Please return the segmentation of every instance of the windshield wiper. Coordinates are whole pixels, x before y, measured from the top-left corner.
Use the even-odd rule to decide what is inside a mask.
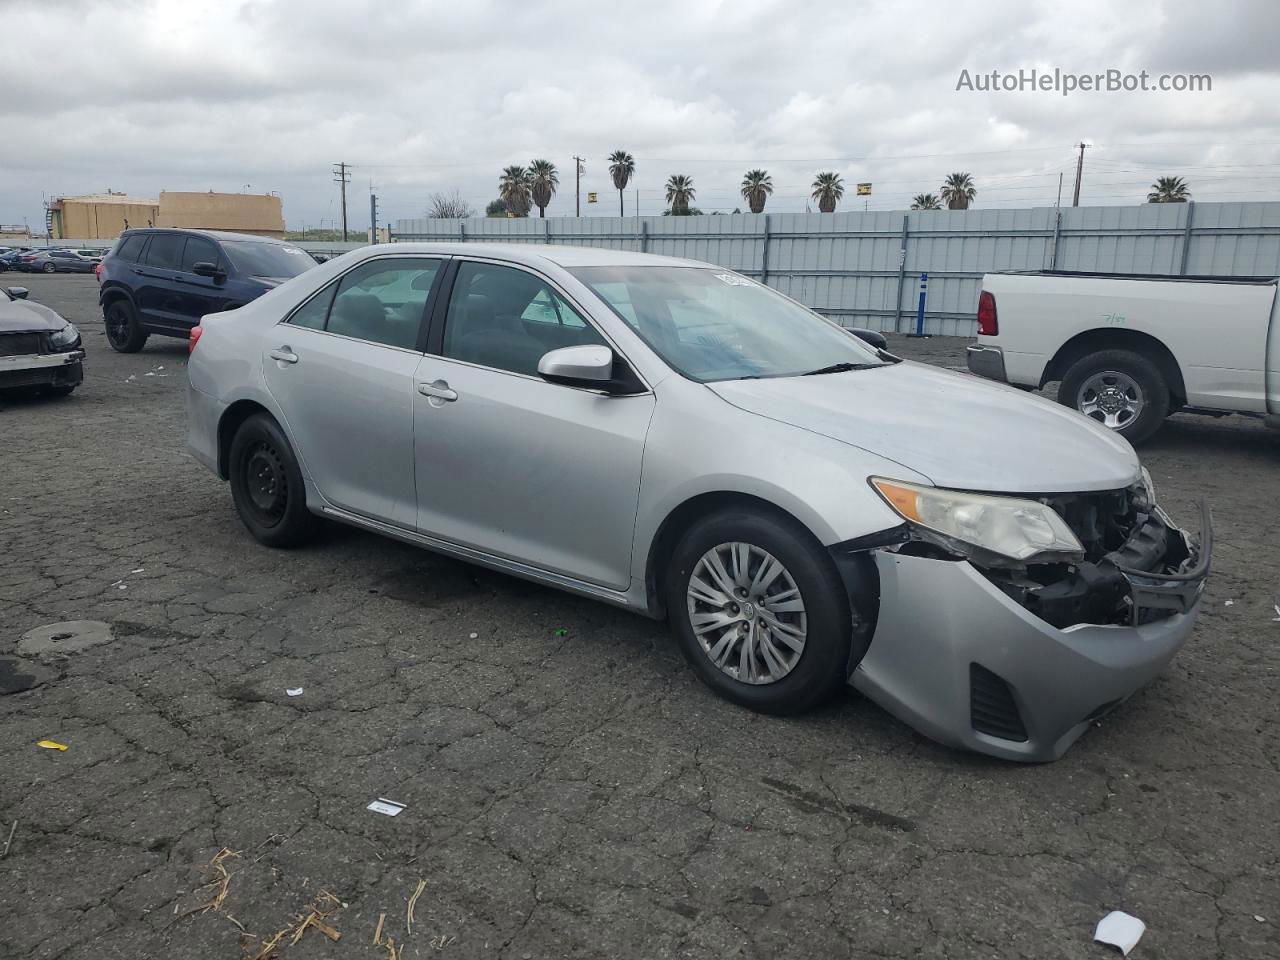
[[[882,366],[882,364],[841,362],[806,372],[801,375],[808,376],[830,374],[869,369]]]

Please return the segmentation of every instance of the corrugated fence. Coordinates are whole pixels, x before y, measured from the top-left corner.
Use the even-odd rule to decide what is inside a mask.
[[[924,332],[967,337],[975,333],[974,311],[984,272],[1049,269],[1173,275],[1280,276],[1280,203],[1189,203],[1131,206],[933,211],[855,212],[828,214],[743,214],[690,217],[396,220],[394,240],[533,242],[615,248],[710,261],[758,279],[846,325],[901,332],[915,329],[921,273],[929,275]]]

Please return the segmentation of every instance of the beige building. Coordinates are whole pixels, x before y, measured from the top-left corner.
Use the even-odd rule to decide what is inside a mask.
[[[57,198],[49,205],[50,230],[52,238],[93,239],[115,239],[124,229],[156,225],[160,203],[154,199],[136,197],[115,193]]]
[[[269,194],[234,194],[207,192],[177,192],[161,191],[157,226],[218,230],[282,238],[285,230],[281,197]]]
[[[58,198],[51,203],[49,213],[51,234],[54,239],[114,239],[125,229],[151,226],[219,230],[282,238],[284,231],[281,197],[273,195],[162,191],[158,200],[114,193]]]

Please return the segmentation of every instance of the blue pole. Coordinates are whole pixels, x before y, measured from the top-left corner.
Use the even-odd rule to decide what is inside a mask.
[[[920,283],[916,322],[916,337],[924,336],[924,332],[925,310],[927,295],[928,276],[927,272],[921,272]]]

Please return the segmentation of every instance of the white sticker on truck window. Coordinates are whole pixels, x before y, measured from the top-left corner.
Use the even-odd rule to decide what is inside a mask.
[[[753,282],[748,279],[730,274],[716,274],[715,276],[723,282],[729,285],[740,286],[751,286]]]

